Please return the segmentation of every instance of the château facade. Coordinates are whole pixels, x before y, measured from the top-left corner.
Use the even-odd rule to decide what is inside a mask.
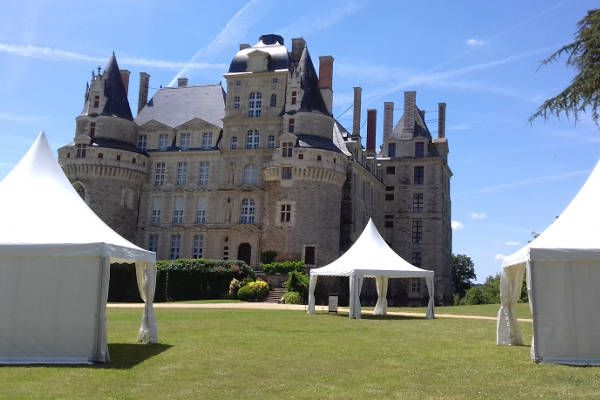
[[[157,253],[158,259],[193,258],[242,259],[252,265],[259,265],[262,251],[275,250],[280,259],[302,259],[309,267],[326,265],[348,249],[371,217],[388,243],[406,260],[436,273],[436,294],[447,301],[452,293],[451,273],[450,176],[447,158],[448,146],[444,133],[445,104],[439,104],[438,138],[434,139],[424,121],[424,113],[416,105],[416,92],[405,92],[404,116],[393,126],[393,103],[385,103],[382,151],[376,152],[376,110],[368,110],[366,149],[361,145],[361,88],[355,88],[353,128],[350,132],[332,117],[333,91],[333,56],[320,56],[318,74],[303,38],[293,39],[290,51],[280,35],[263,35],[254,46],[242,44],[225,75],[227,91],[220,85],[190,86],[186,78],[179,78],[177,87],[160,88],[148,101],[149,75],[141,71],[137,117],[133,117],[128,100],[129,71],[119,69],[114,53],[104,71],[97,70],[86,87],[83,112],[77,117],[74,142],[59,149],[59,160],[65,172],[82,197],[103,220],[129,240]],[[410,297],[420,298],[427,291],[417,278],[406,287]]]

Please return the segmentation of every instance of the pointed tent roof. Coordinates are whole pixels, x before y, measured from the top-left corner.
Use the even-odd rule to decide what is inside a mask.
[[[429,270],[425,270],[412,265],[394,252],[385,241],[379,233],[371,218],[359,237],[349,250],[336,260],[329,264],[321,268],[311,269],[310,274],[321,276],[349,276],[355,274],[359,274],[365,277],[385,276],[392,277],[433,277],[434,272]]]
[[[0,253],[19,255],[23,254],[44,256],[53,255],[95,255],[108,257],[115,261],[131,262],[136,261],[155,263],[155,253],[142,249],[123,238],[102,221],[87,205],[75,190],[63,172],[48,144],[45,134],[41,132],[29,150],[13,169],[0,183]]]
[[[131,109],[128,100],[126,91],[121,76],[120,70],[114,52],[113,53],[106,67],[103,75],[105,87],[104,94],[107,99],[101,115],[116,116],[130,120],[133,120]]]
[[[576,259],[600,259],[600,236],[598,230],[600,226],[600,160],[599,160],[586,182],[571,202],[556,220],[534,240],[516,252],[504,259],[503,264],[505,268],[525,263],[534,257],[538,260],[549,259],[555,260]]]

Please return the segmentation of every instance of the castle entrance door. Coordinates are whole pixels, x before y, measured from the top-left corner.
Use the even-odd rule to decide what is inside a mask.
[[[237,259],[245,262],[249,265],[250,265],[251,259],[251,245],[248,243],[241,243],[238,248],[238,250]]]

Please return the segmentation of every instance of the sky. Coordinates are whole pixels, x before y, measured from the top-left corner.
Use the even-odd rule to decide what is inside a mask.
[[[600,157],[600,129],[585,114],[577,121],[567,118],[527,121],[544,99],[555,95],[570,82],[575,73],[562,61],[540,68],[540,61],[573,39],[577,21],[598,4],[590,0],[543,0],[490,2],[472,1],[382,1],[368,0],[316,1],[234,0],[217,2],[133,0],[105,0],[99,3],[74,1],[3,0],[0,27],[0,179],[6,175],[31,145],[39,131],[44,129],[54,150],[74,140],[75,118],[82,110],[85,86],[94,68],[105,65],[114,50],[121,68],[131,70],[129,100],[135,114],[137,107],[139,72],[150,73],[150,96],[158,87],[173,84],[178,76],[188,77],[191,85],[225,83],[223,77],[240,43],[255,44],[262,33],[282,34],[289,49],[293,37],[304,37],[314,61],[321,55],[333,55],[334,115],[350,130],[352,126],[352,111],[346,111],[352,103],[354,85],[363,88],[362,122],[369,107],[378,109],[378,147],[382,136],[384,101],[395,102],[395,124],[402,114],[403,91],[417,91],[417,105],[426,112],[426,119],[434,137],[437,130],[437,102],[447,102],[446,123],[450,152],[453,240],[453,253],[471,256],[479,282],[500,271],[502,257],[516,251],[549,225],[560,214],[580,188]]]

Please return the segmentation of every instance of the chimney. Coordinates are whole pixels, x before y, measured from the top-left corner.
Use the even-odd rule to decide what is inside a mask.
[[[293,38],[292,41],[292,51],[291,62],[295,62],[299,61],[306,44],[305,40],[302,38]]]
[[[445,123],[446,103],[438,103],[438,138],[440,139],[445,138]]]
[[[319,59],[319,85],[320,91],[328,111],[330,114],[332,111],[333,92],[332,89],[333,65],[334,59],[332,56],[320,56]]]
[[[394,102],[384,102],[384,111],[383,134],[383,141],[386,143],[391,136],[393,131],[393,124]]]
[[[366,156],[374,156],[375,154],[376,131],[377,109],[367,109],[367,152]]]
[[[404,122],[403,131],[408,132],[414,133],[415,120],[416,98],[416,91],[408,91],[404,93]]]
[[[146,104],[148,100],[148,95],[149,83],[150,75],[145,72],[140,72],[139,98],[138,99],[138,114]]]
[[[361,99],[362,87],[354,87],[354,100],[353,119],[352,138],[356,140],[360,140],[360,133],[361,103]]]
[[[239,46],[239,50],[243,50],[251,47],[250,44],[245,43],[241,43]]]
[[[179,87],[186,87],[188,84],[188,78],[182,77],[181,77],[177,79],[178,88]]]
[[[130,75],[130,71],[126,70],[120,70],[120,72],[121,78],[125,89],[125,93],[127,97],[128,91],[129,79]]]

